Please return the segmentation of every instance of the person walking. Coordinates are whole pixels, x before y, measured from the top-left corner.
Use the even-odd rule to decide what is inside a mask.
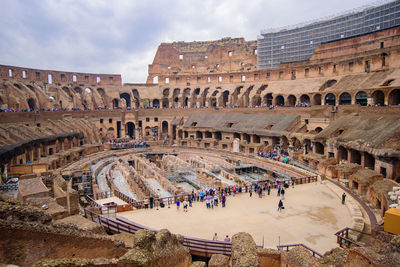
[[[186,212],[188,211],[188,205],[185,199],[182,204],[183,206],[183,211]]]
[[[268,195],[270,195],[271,187],[270,183],[267,188]]]
[[[281,211],[283,208],[283,203],[281,199],[278,204],[278,211]]]
[[[281,190],[281,200],[284,200],[285,190],[283,187]]]
[[[277,192],[277,196],[280,196],[281,190],[281,188],[279,184]]]
[[[217,233],[215,233],[212,240],[214,241],[218,241],[218,238]]]
[[[222,207],[225,207],[226,199],[225,193],[223,196],[222,194],[222,202],[221,200],[222,204]]]
[[[342,204],[346,204],[345,203],[346,194],[344,192],[342,195]]]
[[[179,210],[180,204],[180,202],[178,198],[176,201],[177,210]]]
[[[252,197],[252,187],[251,189],[250,187],[249,192],[250,197]]]
[[[225,240],[224,238],[224,242],[230,242],[231,241],[228,234],[227,236],[226,234]]]

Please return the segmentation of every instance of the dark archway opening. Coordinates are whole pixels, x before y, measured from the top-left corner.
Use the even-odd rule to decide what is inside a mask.
[[[129,108],[131,107],[131,98],[129,94],[127,93],[122,93],[121,95],[120,93],[120,98],[123,99],[125,99],[126,103],[126,107]]]
[[[351,158],[350,163],[355,163],[361,165],[361,153],[359,151],[355,150],[352,149],[351,152]]]
[[[339,98],[339,105],[350,105],[351,103],[351,95],[348,93],[342,93]]]
[[[310,102],[310,97],[308,95],[302,94],[304,95],[301,95],[300,99],[300,103],[303,104],[308,104],[309,106]]]
[[[283,96],[280,95],[276,97],[275,100],[275,105],[278,106],[284,106],[285,102]]]
[[[168,133],[168,122],[167,121],[163,121],[162,124],[162,133],[164,134]]]
[[[113,99],[112,103],[113,101],[113,108],[118,108],[119,107],[119,103],[118,99]]]
[[[222,97],[222,106],[225,107],[226,107],[229,99],[229,90],[228,92],[227,90],[223,92]]]
[[[344,161],[348,161],[348,153],[347,149],[342,146],[339,146],[338,151],[339,161],[344,160]]]
[[[160,108],[160,103],[158,99],[154,99],[152,102],[153,109],[154,108]]]
[[[295,106],[296,104],[296,97],[293,95],[289,95],[288,98],[288,105],[291,106]]]
[[[384,93],[382,91],[378,90],[372,93],[373,104],[377,106],[384,106]]]
[[[162,107],[164,108],[168,108],[169,106],[169,102],[168,98],[164,98],[163,100],[162,98]]]
[[[364,167],[373,170],[375,169],[375,160],[374,156],[366,152],[364,152]]]
[[[31,110],[35,110],[36,108],[35,100],[33,98],[29,98],[27,102],[28,104],[29,109]]]
[[[128,122],[126,125],[127,131],[126,131],[128,136],[133,139],[134,137],[135,139],[135,124],[132,122]]]
[[[389,95],[388,101],[389,105],[400,105],[400,89],[396,89],[392,91]]]
[[[273,104],[273,98],[272,93],[269,93],[265,95],[264,98],[264,104],[268,106],[274,105]]]
[[[330,93],[326,95],[325,99],[325,103],[326,105],[330,105],[335,106],[336,104],[336,99],[335,95],[334,95]]]
[[[315,153],[324,155],[324,145],[322,143],[318,142],[316,142],[315,145]]]
[[[321,105],[321,98],[322,98],[321,94],[316,94],[315,96],[314,94],[313,101],[313,105]]]
[[[362,106],[367,106],[368,100],[367,94],[363,91],[361,91],[357,93],[355,97],[356,104],[358,104]]]

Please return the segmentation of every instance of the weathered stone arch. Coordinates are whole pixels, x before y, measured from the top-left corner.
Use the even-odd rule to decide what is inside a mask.
[[[279,95],[275,97],[275,105],[278,106],[283,106],[285,105],[285,101],[283,96],[281,95]]]
[[[291,106],[295,106],[296,104],[296,100],[297,100],[295,96],[293,95],[289,95],[287,98],[287,105]]]
[[[321,102],[322,97],[321,94],[315,94],[313,97],[313,101],[312,105],[321,105],[322,103],[321,104],[322,100]]]
[[[400,105],[400,89],[395,89],[391,91],[388,96],[388,104],[391,105]]]
[[[350,105],[351,103],[351,95],[349,93],[345,92],[343,93],[339,96],[339,105]]]
[[[328,93],[325,97],[325,105],[330,105],[335,106],[336,104],[336,96],[334,94],[330,93]]]
[[[368,102],[368,98],[367,93],[363,91],[359,91],[355,96],[355,104],[358,104],[362,106],[367,106]]]
[[[385,94],[380,90],[376,90],[371,94],[373,105],[382,106],[384,106],[385,102]]]
[[[130,94],[129,94],[125,92],[126,93],[121,93],[120,95],[120,99],[124,99],[126,102],[126,107],[129,108],[131,107],[131,98]]]
[[[310,97],[306,94],[304,94],[300,96],[300,103],[303,104],[310,104]]]

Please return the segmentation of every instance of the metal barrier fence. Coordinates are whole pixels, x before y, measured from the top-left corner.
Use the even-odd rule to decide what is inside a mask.
[[[91,211],[84,209],[85,217],[103,226],[108,232],[115,233],[122,233],[122,232],[134,234],[139,230],[144,229],[149,230],[154,232],[158,232],[158,230],[147,227],[131,221],[122,217],[106,217]],[[196,255],[208,257],[214,254],[218,254],[231,255],[232,251],[232,244],[229,242],[219,241],[215,241],[190,237],[184,237],[183,245],[189,248],[192,255]]]
[[[321,257],[323,257],[323,255],[314,250],[307,246],[301,243],[297,244],[295,244],[281,245],[277,246],[277,249],[281,251],[285,248],[286,248],[286,251],[289,251],[289,247],[296,247],[301,246],[305,248],[311,252],[314,257],[316,256]]]
[[[371,236],[371,234],[366,232],[361,231],[353,228],[345,227],[344,229],[340,230],[334,234],[337,236],[337,242],[340,246],[341,248],[344,244],[345,245],[348,247],[350,247],[352,245],[358,246],[359,247],[364,246],[349,238],[349,231],[352,231],[367,235]]]

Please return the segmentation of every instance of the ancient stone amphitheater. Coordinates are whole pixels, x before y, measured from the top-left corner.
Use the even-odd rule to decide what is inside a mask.
[[[209,266],[383,266],[400,266],[400,240],[398,235],[383,230],[385,213],[399,207],[400,157],[400,26],[319,45],[309,60],[282,64],[278,69],[257,70],[257,42],[236,38],[226,38],[215,41],[161,43],[149,68],[147,82],[143,84],[122,83],[121,74],[95,74],[33,69],[0,65],[0,151],[1,185],[0,219],[2,237],[0,241],[0,263],[9,264],[47,266],[201,266],[207,262]],[[235,186],[243,202],[256,183],[261,186],[277,181],[303,188],[314,186],[307,194],[316,194],[320,184],[329,189],[334,202],[345,210],[346,218],[332,217],[348,224],[331,232],[322,229],[320,235],[330,236],[339,243],[328,250],[318,242],[312,247],[306,240],[290,240],[296,244],[283,244],[263,238],[245,233],[235,234],[229,242],[211,240],[213,232],[206,238],[174,231],[177,235],[139,223],[124,213],[129,212],[135,214],[159,212],[151,221],[160,219],[161,227],[170,214],[160,215],[178,199],[183,200],[196,199],[196,192],[213,188],[219,195],[226,189],[228,202]],[[295,231],[317,231],[315,223]],[[345,206],[340,206],[343,191],[347,194]]]

